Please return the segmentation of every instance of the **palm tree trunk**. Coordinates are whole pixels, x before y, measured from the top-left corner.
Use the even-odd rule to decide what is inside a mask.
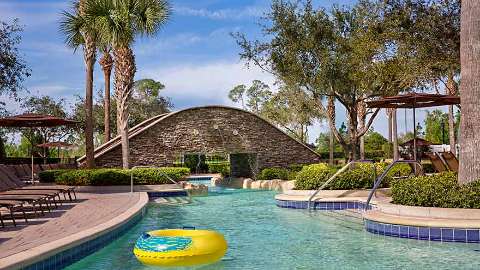
[[[121,137],[122,151],[122,165],[124,169],[129,169],[129,150],[128,127],[128,120],[129,116],[128,107],[128,103],[131,97],[133,88],[133,82],[136,69],[133,51],[128,47],[114,47],[115,69],[115,93],[117,104],[117,113],[119,128],[119,132]]]
[[[329,132],[329,165],[333,166],[334,164],[334,137],[333,132]]]
[[[93,38],[90,34],[86,33],[82,33],[84,40],[84,45],[83,49],[84,53],[84,58],[86,69],[86,79],[85,102],[85,140],[86,162],[86,168],[95,168],[94,154],[93,121],[93,79],[94,65],[96,61],[96,51],[95,42]],[[79,10],[80,14],[84,15],[85,5],[85,0],[80,0],[79,5]]]
[[[113,63],[113,59],[108,51],[105,51],[102,57],[99,62],[102,67],[104,74],[105,89],[104,98],[104,140],[105,142],[109,141],[111,137],[110,124],[110,80],[112,67]]]
[[[356,112],[358,113],[357,118],[358,116],[359,129],[362,130],[365,128],[366,120],[366,114],[367,112],[366,103],[362,101],[357,104],[358,111]],[[360,159],[365,160],[365,134],[360,137]]]
[[[397,110],[395,109],[393,109],[390,114],[391,114],[392,124],[392,129],[391,134],[392,132],[393,148],[393,159],[394,161],[399,160],[399,153],[398,148],[399,150],[398,139],[397,120]]]
[[[456,131],[455,125],[454,106],[450,105],[448,109],[449,109],[448,116],[449,132],[449,136],[450,150],[455,156],[456,154],[456,144],[455,129]],[[448,77],[447,86],[448,84],[447,90],[449,95],[456,95],[457,93],[457,86],[455,81],[454,80],[454,74],[450,73]]]
[[[460,184],[465,184],[480,179],[480,112],[480,86],[477,81],[480,76],[480,55],[477,48],[480,48],[480,30],[477,25],[480,25],[480,1],[476,0],[463,0],[461,12],[461,46],[460,50],[461,60],[461,75],[462,81],[460,87],[461,108],[460,139],[461,144],[460,153],[460,163],[458,179]]]

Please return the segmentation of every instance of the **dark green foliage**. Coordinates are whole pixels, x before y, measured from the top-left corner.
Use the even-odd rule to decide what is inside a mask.
[[[292,172],[300,172],[302,170],[303,166],[306,166],[303,164],[292,164],[288,166],[288,169]]]
[[[466,185],[460,186],[457,181],[457,177],[456,173],[449,172],[428,176],[423,176],[394,181],[392,188],[392,195],[393,203],[412,206],[434,207],[453,208],[480,208],[480,181],[476,181]]]
[[[287,180],[289,175],[289,170],[284,168],[279,168],[273,167],[275,168],[264,168],[258,176],[259,181],[260,180],[267,180],[278,179]]]
[[[106,185],[126,185],[130,184],[130,179],[132,170],[114,169],[79,169],[75,170],[69,170],[60,174],[56,175],[55,184],[72,185],[80,185],[78,186],[89,185],[99,186]],[[138,169],[133,169],[134,184],[148,185],[159,184],[171,184],[171,182],[165,175],[165,174],[174,180],[178,180],[187,176],[190,172],[189,168],[177,167],[165,167],[161,168],[155,169],[150,168]]]
[[[310,190],[319,188],[336,170],[330,167],[325,164],[319,163],[321,164],[313,164],[304,166],[302,170],[297,173],[295,180],[295,189],[300,190]]]
[[[58,170],[51,170],[43,171],[39,172],[38,176],[41,183],[54,183],[56,178],[61,174],[67,172],[71,170],[60,169]]]
[[[326,189],[339,190],[358,189],[371,188],[373,187],[374,179],[374,173],[373,168],[371,164],[355,164],[353,169],[349,169],[338,176]],[[385,167],[385,163],[376,163],[376,176],[383,171]]]
[[[373,169],[372,164],[355,164],[352,168],[342,173],[332,182],[325,189],[337,190],[358,189],[372,188],[374,183]],[[307,190],[310,189],[317,189],[330,177],[338,170],[341,168],[340,166],[330,167],[324,164],[313,164],[304,167],[297,175],[295,183],[295,189]],[[408,176],[411,172],[410,167],[406,164],[395,165],[382,182],[380,187],[388,187],[394,176],[398,177],[403,176]],[[377,177],[383,172],[388,164],[386,163],[375,163]]]
[[[227,163],[212,163],[208,164],[208,172],[211,173],[220,173],[221,175],[225,177],[230,175],[230,165]]]

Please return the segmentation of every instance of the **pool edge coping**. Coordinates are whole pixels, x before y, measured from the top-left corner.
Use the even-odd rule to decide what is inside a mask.
[[[140,197],[134,205],[121,214],[103,223],[60,239],[55,240],[12,255],[4,258],[0,259],[0,269],[20,269],[25,268],[49,258],[61,252],[78,246],[86,242],[111,232],[127,223],[138,214],[144,211],[145,208],[149,201],[148,193],[144,192],[138,192]]]

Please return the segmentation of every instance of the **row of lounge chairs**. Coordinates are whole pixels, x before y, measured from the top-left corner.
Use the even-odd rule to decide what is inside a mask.
[[[34,181],[38,181],[38,174],[42,171],[48,170],[67,169],[74,169],[76,168],[75,164],[34,164],[33,167],[33,177]],[[26,182],[31,182],[32,180],[32,169],[31,165],[27,164],[19,164],[17,165],[5,165],[3,166],[8,166],[20,179]]]
[[[17,224],[17,214],[21,214],[26,223],[28,223],[28,214],[33,214],[37,217],[44,214],[45,210],[50,211],[55,207],[62,203],[62,196],[64,201],[72,201],[76,199],[75,187],[59,185],[27,185],[21,176],[31,178],[31,170],[28,175],[26,170],[22,169],[23,165],[0,165],[0,226],[5,227],[5,219],[11,219],[15,227]],[[18,176],[17,171],[23,171],[24,175]]]
[[[426,155],[430,160],[432,164],[432,165],[437,172],[441,172],[448,171],[458,172],[459,164],[458,160],[454,154],[450,152],[434,152],[430,153],[425,153]]]

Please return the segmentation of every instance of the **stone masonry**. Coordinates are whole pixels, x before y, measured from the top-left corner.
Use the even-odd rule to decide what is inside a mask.
[[[183,154],[190,153],[252,153],[257,155],[257,163],[258,169],[269,167],[286,167],[291,164],[307,164],[319,162],[321,157],[304,145],[297,141],[257,115],[239,109],[220,106],[208,106],[188,109],[172,113],[155,121],[141,131],[130,137],[130,166],[146,165],[153,166],[172,166],[175,160]],[[95,161],[98,167],[121,167],[121,147],[118,143],[111,144],[107,150],[97,154]]]

